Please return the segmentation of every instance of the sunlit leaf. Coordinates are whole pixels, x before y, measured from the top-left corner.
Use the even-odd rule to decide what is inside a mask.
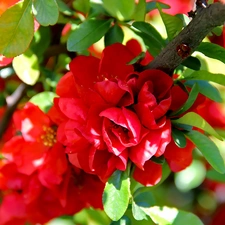
[[[206,70],[199,70],[201,71],[196,71],[185,77],[185,80],[202,80],[211,81],[225,86],[225,75],[223,74],[215,74],[210,72]]]
[[[94,43],[101,39],[105,34],[108,30],[110,28],[111,20],[87,20],[84,22],[71,33],[68,39],[67,46],[68,50],[71,51],[76,51],[78,52],[86,50],[89,47]]]
[[[1,36],[0,41],[0,53],[7,57],[13,57],[21,54],[26,51],[33,37],[34,31],[34,22],[32,12],[32,0],[25,0],[16,4],[4,12],[0,17],[0,32]]]
[[[12,64],[15,71],[19,78],[25,83],[29,85],[34,85],[39,77],[40,74],[39,69],[38,59],[36,55],[30,50],[28,49],[25,53],[15,57]]]
[[[57,95],[53,92],[46,92],[48,91],[39,93],[31,98],[29,101],[36,105],[38,105],[39,108],[44,112],[48,112],[48,111],[51,107],[53,104],[53,100]]]
[[[194,87],[195,84],[198,84],[199,90],[200,93],[212,100],[216,102],[218,102],[222,103],[223,101],[220,93],[217,88],[208,82],[203,80],[189,80],[185,82],[185,86],[192,87]]]
[[[224,47],[222,47],[216,44],[208,42],[203,42],[197,47],[196,51],[198,51],[202,53],[208,57],[213,58],[219,60],[224,63],[225,63],[225,51]]]
[[[133,19],[136,21],[143,21],[145,20],[146,8],[146,1],[144,0],[139,0],[135,7],[135,11],[133,15]]]
[[[105,46],[107,46],[118,42],[121,43],[122,43],[124,36],[124,34],[122,28],[116,24],[110,28],[105,35],[104,40]]]
[[[225,168],[224,161],[217,146],[216,146],[214,142],[204,135],[197,131],[193,130],[188,132],[187,131],[186,135],[196,146],[212,167],[217,171],[221,173],[225,173]]]
[[[175,208],[170,208],[165,206],[161,207],[159,206],[156,206],[149,208],[147,211],[152,220],[157,224],[162,225],[179,225],[183,224],[192,225],[203,225],[203,224],[199,218],[195,215],[189,212],[182,211]]]
[[[128,20],[132,19],[132,16],[135,10],[135,0],[103,0],[103,6],[108,13],[113,16],[117,18],[122,21],[127,20]]]
[[[35,16],[35,17],[40,24],[44,26],[54,25],[57,21],[59,16],[59,12],[58,7],[56,0],[33,0],[33,12]]]
[[[185,114],[185,115],[178,119],[171,121],[175,124],[181,124],[193,126],[199,128],[203,130],[209,134],[213,136],[214,136],[220,140],[222,140],[221,136],[216,132],[210,124],[199,115],[193,112],[189,112]]]
[[[112,220],[116,221],[120,219],[124,214],[128,206],[130,197],[130,180],[128,175],[126,171],[125,172],[117,170],[112,175],[108,180],[105,187],[103,195],[103,203],[104,209],[107,214]]]

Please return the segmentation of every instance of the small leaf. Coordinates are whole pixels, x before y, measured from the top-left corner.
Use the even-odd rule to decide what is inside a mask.
[[[216,171],[212,169],[210,170],[208,170],[206,175],[206,179],[207,178],[214,181],[225,183],[225,175],[217,172],[218,171]]]
[[[124,34],[122,28],[116,24],[110,28],[105,35],[104,40],[105,46],[107,46],[118,42],[121,43],[122,43],[124,38]]]
[[[162,225],[179,225],[183,224],[190,225],[203,225],[203,224],[199,218],[195,215],[189,212],[182,211],[175,208],[171,208],[164,206],[163,207],[159,206],[156,206],[149,208],[147,211],[152,220],[157,224]]]
[[[59,15],[58,6],[56,0],[33,0],[33,13],[38,22],[43,26],[47,26],[56,24],[58,20]]]
[[[42,111],[46,113],[51,108],[53,104],[53,99],[58,96],[53,92],[46,92],[48,91],[39,93],[31,98],[29,101],[38,106],[39,106],[39,107]]]
[[[175,143],[179,148],[183,148],[186,147],[187,142],[185,136],[183,132],[175,128],[173,128],[172,131],[172,136]]]
[[[130,180],[128,175],[126,171],[125,172],[117,170],[111,176],[106,184],[103,195],[103,203],[104,209],[106,213],[112,220],[116,221],[120,219],[124,214],[128,206],[130,197]]]
[[[141,53],[129,62],[128,61],[127,65],[132,65],[136,63],[140,60],[141,60],[145,57],[145,53],[143,52],[141,52]]]
[[[220,173],[225,173],[225,168],[224,161],[217,146],[216,146],[214,142],[204,135],[197,131],[193,130],[191,131],[186,133],[187,138],[191,140],[196,146],[200,151],[212,167]]]
[[[38,59],[36,55],[30,50],[28,49],[25,53],[15,57],[12,64],[15,71],[19,78],[25,83],[29,85],[34,85],[38,79],[40,74],[39,69]]]
[[[171,40],[182,30],[183,26],[183,21],[179,18],[175,16],[170,15],[162,12],[162,8],[161,10],[160,5],[158,5],[158,8],[162,19],[166,29],[167,33],[168,39]]]
[[[21,1],[8,9],[0,17],[0,32],[1,36],[0,41],[0,54],[10,58],[22,54],[27,49],[33,37],[34,31],[34,22],[32,12],[32,0],[25,0]]]
[[[146,214],[144,210],[144,208],[148,208],[154,205],[155,203],[155,201],[151,192],[150,191],[143,188],[143,190],[146,190],[143,192],[138,191],[140,190],[136,190],[140,193],[138,195],[134,196],[132,204],[132,211],[133,215],[136,220],[141,220],[145,219],[146,220],[148,219]],[[142,188],[138,188],[141,189],[142,189]]]
[[[76,9],[78,11],[82,12],[86,14],[89,12],[90,8],[90,0],[75,0],[77,1],[73,1],[73,4],[72,2],[74,9]]]
[[[93,44],[102,38],[108,30],[110,28],[111,20],[87,20],[81,24],[78,28],[71,33],[68,39],[67,45],[67,49],[70,51],[75,51],[80,52],[85,50]]]
[[[159,2],[153,1],[151,2],[147,2],[146,5],[146,12],[149,12],[153,10],[158,8],[157,5],[158,4],[159,4],[161,9],[168,9],[171,7],[169,5]]]
[[[223,101],[220,92],[219,93],[218,89],[208,82],[203,80],[187,80],[189,81],[185,82],[185,86],[192,87],[196,84],[198,84],[199,90],[200,93],[212,100],[216,102],[220,102],[221,104]]]
[[[111,225],[131,225],[131,221],[127,216],[123,216],[119,221],[114,221],[109,224]]]
[[[56,2],[58,6],[59,11],[64,14],[70,16],[72,16],[74,14],[73,10],[71,10],[67,4],[62,0],[56,0]]]
[[[151,25],[148,23],[138,21],[140,22],[135,22],[131,25],[136,29],[133,29],[134,32],[142,38],[144,42],[147,46],[150,53],[154,56],[155,56],[162,50],[165,45],[165,43],[163,39],[156,29]]]
[[[136,3],[135,11],[133,15],[133,20],[138,21],[143,21],[145,20],[146,8],[146,1],[144,0],[139,0],[137,4]]]
[[[222,140],[221,136],[213,129],[213,127],[199,115],[193,112],[189,112],[185,114],[185,115],[178,119],[171,121],[175,124],[179,124],[190,125],[199,128],[203,130],[209,134],[213,136],[214,136],[220,140]]]
[[[215,74],[205,70],[198,70],[200,71],[196,71],[185,77],[185,80],[202,80],[211,81],[225,86],[225,75],[223,74]]]
[[[203,42],[197,47],[196,51],[198,51],[204,54],[205,56],[219,60],[224,63],[225,63],[225,49],[222,47],[216,44],[208,42]]]
[[[170,116],[182,114],[183,113],[189,109],[191,108],[191,107],[194,103],[197,98],[197,97],[199,93],[199,88],[197,83],[193,85],[193,87],[190,92],[189,95],[188,99],[186,101],[182,107],[176,111],[170,114],[172,115]]]
[[[114,17],[122,21],[127,20],[131,20],[135,9],[135,0],[103,0],[103,6],[107,12]]]
[[[182,65],[183,65],[193,70],[200,70],[201,66],[201,62],[198,58],[191,56],[189,56],[189,57],[185,59],[182,63]]]

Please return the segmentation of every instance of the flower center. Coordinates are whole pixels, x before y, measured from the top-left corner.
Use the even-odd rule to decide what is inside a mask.
[[[44,126],[43,129],[43,130],[45,133],[40,136],[42,137],[40,137],[44,145],[48,147],[52,147],[56,142],[56,132],[53,128]]]

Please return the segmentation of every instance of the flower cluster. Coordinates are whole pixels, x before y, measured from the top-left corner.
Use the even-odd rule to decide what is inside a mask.
[[[112,45],[105,48],[100,59],[90,56],[77,56],[70,64],[70,71],[59,81],[56,92],[60,96],[54,100],[55,104],[50,113],[55,123],[58,123],[57,140],[65,146],[65,151],[68,156],[69,160],[72,164],[88,173],[97,175],[102,181],[106,181],[115,170],[126,170],[128,162],[131,161],[134,169],[133,176],[136,180],[144,185],[149,186],[155,185],[160,181],[162,174],[162,166],[156,162],[158,157],[165,157],[170,167],[174,171],[179,171],[187,167],[192,162],[192,151],[195,147],[189,140],[186,147],[182,149],[177,147],[171,137],[171,120],[168,115],[172,112],[180,108],[188,98],[188,94],[179,86],[174,84],[173,79],[165,73],[159,70],[144,70],[143,72],[137,64],[145,65],[152,59],[148,53],[145,58],[134,64],[129,63],[141,53],[141,48],[136,40],[130,40],[125,46],[118,43]]]
[[[51,219],[65,214],[71,215],[86,207],[91,207],[102,208],[101,197],[103,191],[104,185],[96,176],[87,174],[69,163],[62,145],[56,141],[56,135],[55,126],[47,115],[42,112],[38,107],[28,102],[23,109],[19,110],[14,113],[12,126],[14,126],[13,130],[17,131],[17,135],[12,136],[3,146],[1,150],[0,173],[0,188],[2,200],[0,207],[0,225],[13,224],[22,225],[27,222],[36,224],[37,223],[43,224]]]

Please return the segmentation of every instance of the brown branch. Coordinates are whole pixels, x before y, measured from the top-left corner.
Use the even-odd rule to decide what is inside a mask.
[[[177,48],[180,44],[184,44],[190,47],[190,54],[194,52],[204,38],[211,32],[213,28],[224,24],[225,20],[225,4],[219,3],[214,3],[205,8],[203,7],[197,10],[196,14],[190,23],[170,42],[160,53],[151,63],[143,69],[148,69],[152,68],[159,69],[169,74],[173,73],[174,69],[182,63],[186,57],[179,56],[177,52]]]
[[[29,86],[23,83],[19,85],[19,86],[11,96],[7,97],[7,107],[2,119],[1,118],[0,125],[0,141],[9,124],[11,120],[13,114],[16,109],[18,104],[25,94],[27,87]]]

